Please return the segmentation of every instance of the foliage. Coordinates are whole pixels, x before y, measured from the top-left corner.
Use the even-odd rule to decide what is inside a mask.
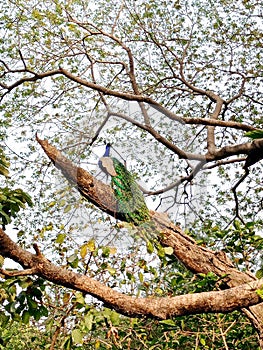
[[[253,131],[245,133],[245,136],[249,137],[253,139],[263,138],[263,131],[261,130],[256,130],[254,131]]]
[[[9,171],[8,169],[10,165],[9,161],[8,161],[3,152],[4,151],[0,149],[0,174],[6,177],[10,176],[9,175]]]
[[[3,227],[7,226],[6,225],[11,223],[11,218],[13,217],[14,218],[20,210],[25,208],[25,204],[28,204],[31,208],[33,205],[33,203],[30,196],[21,189],[10,190],[10,188],[6,187],[0,189],[0,216]]]
[[[21,189],[17,189],[13,190],[8,187],[2,187],[0,190],[0,221],[4,229],[6,225],[11,223],[12,218],[15,218],[20,210],[25,208],[27,203],[31,208],[33,205],[33,203],[29,194],[28,194]],[[8,169],[10,165],[2,151],[0,153],[0,174],[7,177],[10,174]]]
[[[18,350],[26,349],[27,350],[32,349],[32,343],[36,349],[46,349],[47,338],[46,338],[37,327],[25,325],[16,321],[8,322],[8,324],[4,323],[7,321],[2,313],[1,316],[0,341],[0,350],[4,349],[11,350],[15,349]]]
[[[247,142],[247,137],[260,140],[262,136],[262,8],[258,1],[199,0],[175,1],[78,1],[49,0],[44,2],[14,0],[1,3],[0,74],[1,101],[0,120],[1,135],[0,174],[6,178],[0,190],[0,217],[2,226],[11,230],[18,226],[17,241],[27,249],[37,242],[45,256],[61,266],[95,278],[104,284],[134,296],[166,296],[214,290],[224,285],[224,279],[209,273],[194,276],[174,257],[168,247],[163,248],[150,241],[143,241],[140,232],[131,225],[117,222],[82,199],[74,188],[51,165],[35,142],[36,132],[64,151],[71,160],[92,172],[99,180],[108,181],[99,172],[97,163],[104,150],[104,141],[111,142],[114,155],[135,175],[147,194],[146,201],[151,209],[165,212],[203,246],[227,253],[238,269],[255,273],[259,279],[263,275],[262,258],[262,161],[252,166],[248,176],[237,189],[237,203],[231,189],[243,174],[242,163],[246,154],[239,153],[204,164],[202,170],[191,178],[199,159],[186,159],[176,152],[178,147],[188,153],[204,155],[208,153],[207,120],[211,121],[217,104],[211,94],[215,93],[223,99],[222,111],[214,120],[226,123],[214,129],[215,149],[237,146]],[[56,349],[191,349],[258,349],[255,331],[240,312],[223,315],[192,315],[169,320],[130,319],[102,306],[97,300],[32,277],[1,279],[1,348],[48,348],[53,341]],[[159,104],[136,102],[130,95],[149,97]],[[75,80],[59,73],[58,69],[65,69],[75,76]],[[93,89],[94,85],[104,87],[106,91]],[[92,84],[88,86],[79,82],[79,78]]]

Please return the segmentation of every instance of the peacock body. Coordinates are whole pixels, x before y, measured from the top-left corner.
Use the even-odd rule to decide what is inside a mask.
[[[114,157],[110,157],[110,144],[107,144],[105,152],[103,156],[99,161],[99,166],[107,175],[111,175],[111,187],[113,188],[114,192],[118,205],[118,212],[123,215],[124,219],[128,222],[132,222],[136,225],[140,225],[150,220],[150,216],[149,211],[145,202],[144,197],[134,177],[119,160]]]

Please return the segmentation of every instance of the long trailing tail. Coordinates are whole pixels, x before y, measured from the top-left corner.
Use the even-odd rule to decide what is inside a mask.
[[[101,170],[106,174],[111,176],[111,185],[118,203],[118,211],[123,217],[125,221],[133,223],[138,226],[150,221],[150,216],[149,211],[145,202],[144,197],[134,177],[119,160],[113,157],[110,157],[110,151],[111,145],[107,143],[104,155],[100,159],[98,164]]]
[[[133,176],[125,167],[122,163],[115,158],[111,158],[113,162],[114,168],[117,175],[112,177],[111,184],[118,202],[118,211],[123,214],[127,222],[132,222],[136,225],[139,225],[145,222],[150,220],[150,216],[148,208],[146,204],[142,193]]]

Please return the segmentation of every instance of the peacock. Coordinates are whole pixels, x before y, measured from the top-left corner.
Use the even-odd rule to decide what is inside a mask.
[[[124,220],[128,222],[133,223],[138,226],[150,221],[150,214],[145,202],[144,197],[134,177],[119,160],[114,157],[110,157],[110,150],[111,146],[108,142],[104,155],[100,159],[98,164],[101,170],[106,174],[111,176],[111,187],[113,188],[115,196],[117,200],[118,206],[118,212],[123,216]]]

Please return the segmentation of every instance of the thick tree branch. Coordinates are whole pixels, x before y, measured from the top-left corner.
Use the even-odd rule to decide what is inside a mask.
[[[55,266],[45,259],[41,254],[33,255],[15,244],[4,232],[0,229],[0,245],[1,253],[4,257],[8,257],[21,264],[25,269],[38,268],[37,274],[55,283],[79,290],[87,292],[103,301],[110,306],[121,312],[132,315],[137,314],[164,318],[173,315],[210,311],[215,312],[219,310],[218,301],[214,304],[210,294],[202,294],[205,298],[204,302],[209,301],[209,307],[206,303],[201,311],[200,302],[190,296],[185,299],[181,297],[172,305],[173,299],[156,299],[149,301],[144,299],[128,297],[114,291],[96,281]],[[212,272],[219,276],[224,278],[225,283],[231,288],[245,284],[253,288],[259,288],[256,278],[248,272],[242,272],[237,270],[224,252],[215,252],[197,245],[193,239],[185,234],[179,227],[175,225],[163,214],[151,212],[151,216],[163,245],[172,247],[175,256],[188,268],[195,273],[205,273]],[[95,179],[86,171],[74,165],[53,146],[37,137],[37,140],[49,158],[71,183],[75,185],[82,195],[102,210],[116,217],[122,218],[116,210],[116,202],[112,191],[110,187]],[[241,290],[236,289],[234,294],[242,300],[240,307],[246,308],[250,305],[259,303],[244,310],[259,332],[263,333],[263,303],[260,303],[254,293],[247,295],[247,288]],[[224,298],[231,299],[231,294],[217,294]],[[230,311],[232,307],[228,305],[224,311]],[[186,309],[186,305],[191,305],[191,310]],[[243,304],[242,298],[245,294],[246,296]]]
[[[207,147],[209,154],[213,155],[214,154],[216,150],[215,139],[215,127],[213,126],[208,126],[207,129]],[[221,99],[218,95],[214,94],[210,95],[216,100],[216,105],[214,111],[211,115],[210,117],[213,121],[214,120],[218,119],[220,112],[221,114],[222,107],[224,103],[223,99]]]
[[[215,252],[204,247],[198,246],[192,238],[187,235],[177,226],[172,223],[166,215],[151,211],[151,217],[154,222],[157,229],[160,233],[160,237],[164,245],[171,246],[174,251],[174,255],[194,273],[204,273],[213,272],[219,276],[227,275],[226,281],[229,286],[232,287],[251,281],[256,280],[254,276],[247,272],[238,271],[227,257],[225,253],[221,252]],[[126,220],[122,216],[116,209],[116,201],[111,188],[102,182],[95,179],[91,174],[79,167],[77,167],[58,150],[53,146],[49,144],[47,140],[40,140],[37,136],[37,140],[47,155],[57,168],[62,171],[63,175],[76,186],[82,195],[103,211],[108,213],[113,216],[122,220]]]
[[[247,142],[242,144],[237,144],[232,146],[226,146],[222,148],[217,150],[212,156],[208,155],[207,157],[207,161],[220,160],[234,155],[245,154],[249,155],[255,151],[257,154],[262,155],[263,153],[263,139],[256,139],[251,142]]]
[[[30,270],[34,269],[35,274],[56,284],[60,285],[89,294],[104,302],[105,305],[129,316],[147,316],[162,319],[166,319],[175,316],[179,316],[207,312],[229,312],[244,307],[248,307],[260,303],[261,300],[256,291],[263,285],[263,279],[245,284],[228,290],[207,292],[170,297],[159,298],[153,297],[139,298],[128,296],[114,290],[91,278],[57,266],[53,264],[42,255],[35,255],[24,250],[11,240],[1,228],[0,230],[0,251],[3,256],[10,258],[23,266],[27,266]]]

